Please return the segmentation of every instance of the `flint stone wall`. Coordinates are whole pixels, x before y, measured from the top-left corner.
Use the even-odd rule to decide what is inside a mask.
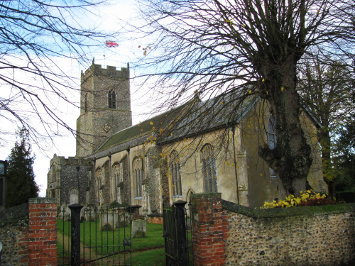
[[[27,258],[28,256],[26,252],[26,247],[21,246],[20,243],[22,240],[27,238],[28,230],[28,217],[25,216],[17,220],[7,224],[0,228],[0,240],[2,243],[2,256],[1,261],[2,265],[21,265],[23,259]]]
[[[29,204],[25,204],[6,210],[2,213],[1,217],[7,217],[6,221],[0,224],[0,240],[3,246],[2,255],[0,264],[5,265],[57,265],[57,224],[56,220],[57,212],[57,205],[54,199],[42,198],[29,199]]]
[[[194,265],[334,265],[355,265],[355,203],[323,206],[285,208],[275,209],[254,209],[235,204],[221,199],[221,193],[201,193],[192,195],[192,221],[193,233]]]
[[[233,204],[222,200],[225,218],[228,222],[227,229],[227,236],[225,240],[225,265],[354,265],[355,259],[355,204],[334,205],[309,207],[299,207],[283,209],[254,210]]]

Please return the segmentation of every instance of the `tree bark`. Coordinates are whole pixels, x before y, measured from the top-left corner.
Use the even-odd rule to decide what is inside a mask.
[[[265,91],[262,93],[268,101],[270,105],[270,112],[274,117],[276,125],[276,136],[277,140],[275,148],[263,147],[259,147],[259,154],[279,176],[287,193],[293,194],[306,189],[306,182],[309,170],[312,163],[311,153],[311,149],[307,142],[301,127],[300,116],[300,101],[299,96],[296,90],[297,79],[296,74],[296,64],[295,59],[290,56],[287,60],[283,60],[278,64],[272,64],[264,66],[263,71],[265,77],[261,89]],[[269,57],[269,62],[272,62]]]

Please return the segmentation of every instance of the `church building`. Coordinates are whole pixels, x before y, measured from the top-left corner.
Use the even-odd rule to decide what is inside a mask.
[[[266,201],[270,201],[284,194],[284,189],[280,180],[276,175],[258,155],[258,146],[275,145],[277,138],[274,131],[273,119],[268,110],[267,102],[253,96],[249,96],[242,100],[233,92],[222,94],[214,98],[202,101],[196,94],[194,99],[182,105],[132,126],[129,67],[118,70],[114,67],[103,68],[93,63],[81,76],[80,116],[77,120],[77,133],[76,156],[67,158],[55,155],[51,161],[50,170],[48,174],[47,197],[55,198],[60,206],[75,203],[105,207],[114,202],[121,204],[140,205],[142,215],[160,215],[164,206],[179,200],[190,202],[191,193],[216,192],[222,193],[222,198],[245,206],[260,207]],[[307,180],[300,180],[296,185],[296,191],[305,190],[307,185],[320,192],[326,192],[327,187],[323,179],[322,166],[317,139],[317,129],[319,125],[312,115],[304,109],[301,115],[302,126],[309,144],[311,144],[313,161]]]

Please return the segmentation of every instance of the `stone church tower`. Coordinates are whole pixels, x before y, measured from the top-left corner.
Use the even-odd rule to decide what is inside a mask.
[[[93,62],[90,68],[81,74],[81,88],[80,111],[80,115],[77,121],[77,132],[76,157],[82,158],[90,155],[110,136],[118,131],[131,126],[132,120],[130,98],[129,64],[126,68],[117,71],[115,67],[109,66],[105,69]]]

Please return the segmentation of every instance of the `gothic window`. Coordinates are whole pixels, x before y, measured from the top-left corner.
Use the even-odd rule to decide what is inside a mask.
[[[276,147],[276,141],[277,141],[276,137],[276,133],[275,129],[276,125],[275,124],[275,120],[273,115],[271,115],[268,122],[268,126],[267,139],[269,148],[272,150]],[[270,176],[274,178],[276,177],[276,175],[275,171],[271,168],[270,169]]]
[[[271,150],[275,148],[276,144],[276,138],[275,125],[275,121],[274,116],[271,115],[268,122],[268,143],[269,147]]]
[[[108,108],[112,109],[116,109],[116,94],[114,90],[113,89],[109,91],[108,96]]]
[[[120,169],[119,164],[115,164],[114,166],[114,170],[113,173],[114,171],[113,182],[114,186],[117,187],[119,185],[120,181]]]
[[[180,170],[180,163],[178,153],[175,151],[173,151],[170,155],[170,167],[172,187],[172,196],[175,197],[181,197],[182,195],[181,173]]]
[[[143,173],[142,160],[140,157],[136,157],[133,162],[133,169],[135,185],[135,197],[137,198],[141,198],[142,196],[142,189]]]
[[[123,172],[124,168],[124,163],[121,161],[119,165],[119,181],[120,183],[123,182],[124,178],[123,179],[124,175],[124,170]]]
[[[201,151],[202,162],[202,166],[204,168],[202,169],[204,180],[204,191],[207,192],[217,192],[217,180],[216,167],[216,163],[213,151],[213,146],[210,144],[205,144]]]

